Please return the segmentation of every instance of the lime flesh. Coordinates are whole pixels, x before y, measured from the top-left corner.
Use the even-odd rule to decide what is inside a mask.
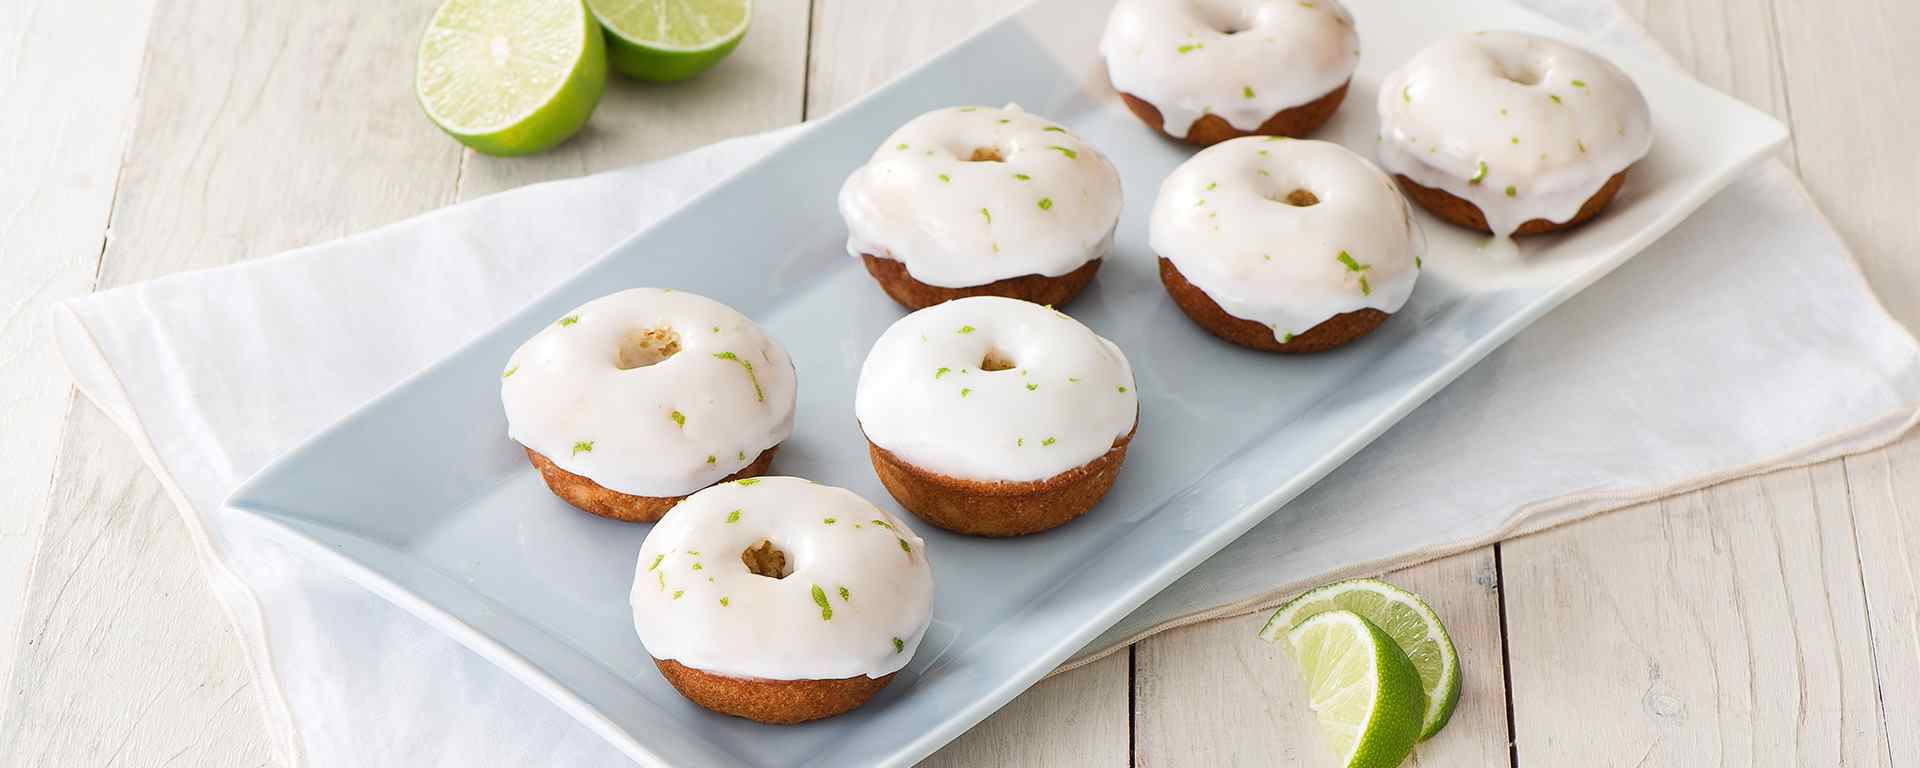
[[[1332,750],[1346,768],[1395,768],[1407,758],[1418,739],[1425,702],[1419,677],[1397,643],[1380,628],[1351,611],[1335,610],[1316,615],[1288,631],[1285,638],[1290,653],[1300,666],[1313,710]]]
[[[564,141],[585,125],[604,89],[607,73],[605,42],[598,26],[580,0],[446,0],[435,13],[421,41],[416,66],[415,93],[425,112],[439,127],[469,147],[493,155],[524,155],[544,151]]]
[[[751,0],[588,0],[589,7],[606,30],[610,58],[614,69],[632,77],[661,83],[687,79],[717,64],[737,46],[746,33],[752,17]]]
[[[1436,614],[1416,595],[1376,579],[1353,579],[1320,587],[1300,595],[1279,608],[1259,634],[1273,643],[1289,630],[1312,616],[1331,610],[1347,610],[1358,614],[1387,632],[1408,657],[1421,678],[1427,701],[1420,738],[1428,739],[1443,729],[1457,706],[1461,687],[1460,667],[1455,648]]]

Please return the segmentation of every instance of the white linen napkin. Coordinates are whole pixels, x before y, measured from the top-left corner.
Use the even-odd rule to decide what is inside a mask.
[[[723,178],[804,127],[724,143],[646,166],[514,190],[342,240],[220,269],[176,275],[75,300],[55,309],[59,346],[82,391],[128,433],[178,505],[246,649],[284,761],[326,765],[619,764],[622,755],[506,673],[384,600],[282,549],[219,504],[239,482],[301,439],[439,358],[716,179]],[[1173,625],[1260,608],[1296,586],[1339,573],[1382,570],[1611,508],[1734,477],[1879,447],[1904,434],[1920,414],[1920,345],[1879,308],[1842,244],[1783,165],[1771,161],[1740,180],[1652,248],[1506,345],[1328,478],[1120,623],[1075,659],[1083,663],[1120,643]],[[1643,33],[1607,0],[1536,0],[1528,4],[1564,22],[1659,56]]]

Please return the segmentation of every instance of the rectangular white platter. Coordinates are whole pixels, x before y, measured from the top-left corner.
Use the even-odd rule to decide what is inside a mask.
[[[509,670],[642,763],[684,765],[905,765],[927,755],[1017,695],[1105,629],[1318,480],[1494,348],[1656,239],[1786,137],[1775,121],[1660,65],[1636,59],[1497,0],[1348,0],[1362,38],[1363,58],[1344,107],[1319,136],[1373,155],[1377,87],[1384,74],[1426,43],[1455,32],[1502,27],[1544,32],[1606,53],[1638,80],[1653,108],[1656,142],[1607,214],[1569,234],[1525,241],[1520,261],[1495,257],[1480,238],[1419,215],[1432,244],[1413,299],[1377,332],[1342,350],[1314,356],[1276,357],[1235,348],[1198,330],[1168,300],[1157,279],[1145,221],[1161,178],[1192,152],[1149,131],[1126,111],[1106,81],[1096,46],[1109,3],[1040,2],[838,113],[617,248],[527,308],[504,308],[502,325],[307,442],[245,484],[228,503],[307,555],[334,566]],[[846,487],[894,509],[872,472],[850,401],[868,345],[902,313],[848,255],[835,199],[840,183],[896,126],[933,107],[1014,103],[1063,123],[1105,151],[1120,169],[1127,198],[1112,255],[1088,291],[1065,309],[1124,349],[1135,367],[1142,405],[1137,437],[1112,493],[1086,517],[1049,533],[1013,540],[967,539],[919,525],[937,580],[933,627],[910,665],[870,704],[848,715],[802,726],[771,727],[711,714],[681,699],[660,677],[635,635],[627,600],[637,549],[650,526],[613,523],[572,510],[549,493],[507,434],[498,394],[500,367],[520,342],[582,302],[628,286],[670,286],[723,300],[756,320],[791,351],[801,382],[796,427],[773,470]]]

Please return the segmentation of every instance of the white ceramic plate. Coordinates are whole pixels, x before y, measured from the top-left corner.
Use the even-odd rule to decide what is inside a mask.
[[[478,340],[294,450],[240,488],[228,504],[500,664],[639,760],[684,765],[904,765],[925,756],[998,708],[1141,603],[1310,486],[1502,342],[1663,234],[1786,135],[1776,122],[1693,81],[1493,0],[1349,0],[1363,41],[1363,60],[1343,109],[1320,135],[1372,155],[1378,81],[1424,43],[1460,30],[1518,27],[1577,41],[1608,54],[1638,80],[1652,104],[1657,141],[1606,215],[1568,235],[1525,241],[1523,261],[1503,262],[1481,249],[1481,239],[1421,215],[1432,245],[1411,303],[1371,336],[1334,353],[1292,359],[1240,350],[1200,332],[1165,297],[1146,241],[1146,215],[1162,177],[1191,153],[1138,124],[1107,84],[1096,48],[1107,4],[1045,2],[1007,19],[843,111],[632,239]],[[791,350],[801,381],[797,426],[774,470],[851,488],[880,504],[893,504],[872,473],[851,404],[857,370],[873,339],[902,313],[844,251],[844,229],[833,202],[840,183],[897,125],[936,106],[1010,103],[1058,120],[1106,151],[1121,170],[1127,198],[1113,256],[1070,313],[1125,349],[1136,369],[1143,408],[1137,437],[1111,495],[1085,518],[1046,534],[1006,541],[959,538],[920,524],[936,574],[935,624],[909,667],[869,705],[848,715],[804,726],[772,727],[710,714],[681,699],[659,676],[633,632],[626,596],[645,526],[615,523],[573,511],[550,494],[507,435],[498,395],[498,371],[516,345],[570,308],[618,288],[671,286],[718,298],[754,318]]]

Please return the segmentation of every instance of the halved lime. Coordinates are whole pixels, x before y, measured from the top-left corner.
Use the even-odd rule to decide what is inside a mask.
[[[1461,682],[1458,658],[1451,640],[1436,614],[1418,596],[1377,579],[1353,579],[1324,586],[1308,591],[1281,606],[1261,631],[1260,637],[1276,643],[1282,634],[1314,615],[1333,610],[1347,610],[1358,614],[1386,631],[1411,661],[1422,681],[1427,700],[1420,738],[1424,740],[1436,734],[1449,720],[1459,699]]]
[[[692,77],[719,62],[735,48],[746,33],[752,17],[751,0],[588,0],[589,7],[605,28],[613,68],[634,78],[667,83]]]
[[[1310,704],[1333,751],[1347,768],[1394,768],[1406,759],[1418,739],[1425,700],[1419,677],[1394,640],[1381,629],[1352,611],[1332,610],[1313,616],[1286,634],[1292,656],[1300,665],[1310,698]]]
[[[598,24],[579,0],[447,0],[436,11],[422,39],[416,64],[415,93],[426,114],[441,128],[469,147],[492,155],[522,155],[541,152],[569,138],[586,123],[604,90],[607,74],[605,43]]]

